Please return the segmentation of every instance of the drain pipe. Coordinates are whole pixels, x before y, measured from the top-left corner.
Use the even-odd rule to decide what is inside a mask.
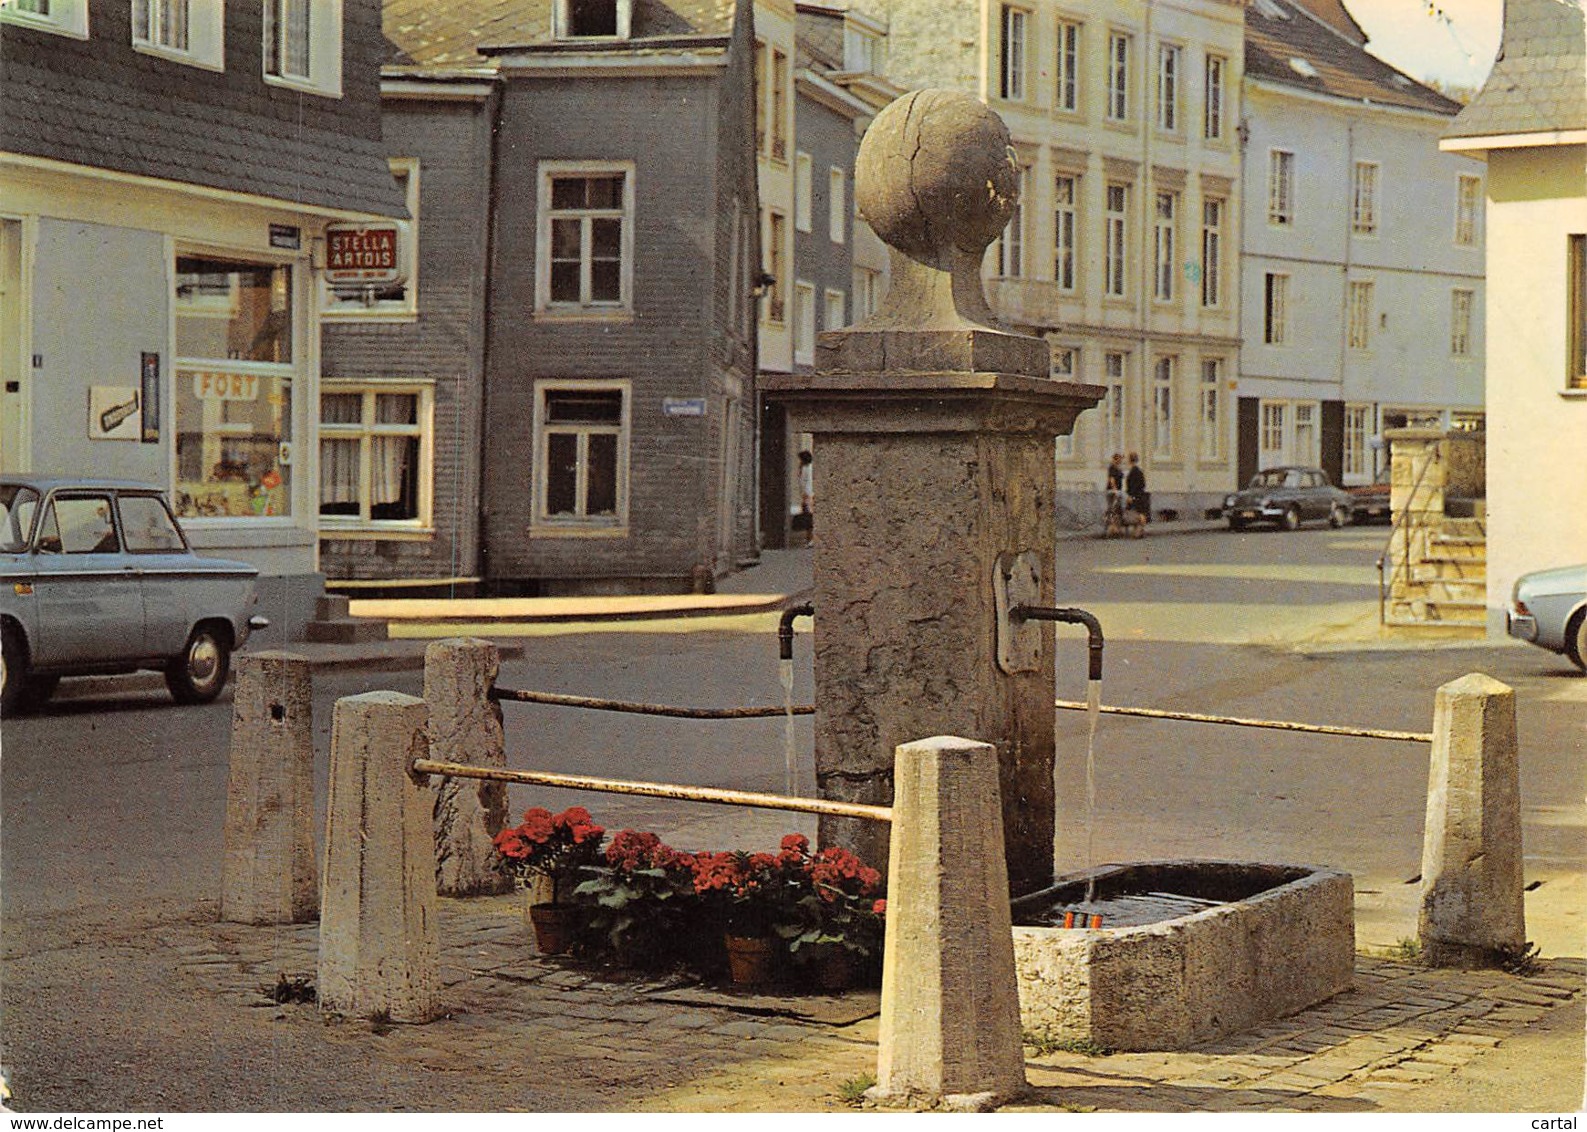
[[[1031,620],[1057,622],[1082,625],[1087,629],[1089,656],[1088,679],[1094,681],[1102,680],[1104,640],[1100,623],[1093,614],[1078,608],[1059,608],[1031,606],[1021,604],[1009,610],[1009,619],[1016,623]]]
[[[814,608],[810,602],[786,608],[781,615],[777,631],[779,656],[780,660],[789,661],[793,660],[793,646],[794,636],[793,621],[799,617],[814,617]]]

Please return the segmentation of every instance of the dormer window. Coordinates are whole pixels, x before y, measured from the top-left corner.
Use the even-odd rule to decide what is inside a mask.
[[[557,38],[611,38],[626,39],[630,37],[632,0],[557,0],[555,8],[556,25],[554,31]]]

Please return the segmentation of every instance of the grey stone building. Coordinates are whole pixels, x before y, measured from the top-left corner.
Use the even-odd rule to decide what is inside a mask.
[[[334,363],[339,382],[373,376],[416,383],[432,397],[430,505],[411,533],[344,532],[345,515],[321,515],[327,557],[349,579],[473,581],[493,593],[668,592],[700,586],[755,556],[753,447],[756,329],[751,291],[759,271],[753,143],[753,18],[750,0],[725,5],[702,0],[429,4],[389,0],[384,27],[399,56],[385,74],[389,156],[419,160],[417,308],[411,325],[371,324],[339,330]],[[450,191],[430,193],[438,175]]]
[[[307,616],[321,583],[316,562],[321,289],[327,234],[332,225],[388,222],[404,215],[404,199],[382,151],[378,80],[384,52],[378,0],[343,0],[336,4],[183,4],[152,0],[15,0],[0,7],[0,412],[0,470],[129,477],[167,487],[196,548],[255,563],[261,571],[261,609],[285,640]]]

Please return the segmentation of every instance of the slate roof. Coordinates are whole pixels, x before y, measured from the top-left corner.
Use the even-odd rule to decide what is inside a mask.
[[[393,52],[389,62],[397,66],[429,68],[490,65],[489,56],[503,48],[547,46],[557,42],[552,36],[552,0],[388,0],[384,5],[383,29]],[[734,0],[633,0],[630,40],[597,41],[600,51],[642,48],[645,40],[724,36],[731,33],[735,6]]]
[[[1248,77],[1340,99],[1454,116],[1460,105],[1367,53],[1354,37],[1307,11],[1301,0],[1267,0],[1270,6],[1282,12],[1282,16],[1269,15],[1262,5],[1248,4],[1245,15],[1245,72]],[[1291,63],[1300,60],[1301,71]]]
[[[1535,133],[1587,128],[1587,26],[1580,0],[1507,0],[1501,45],[1493,68],[1482,90],[1443,135],[1449,138]]]
[[[844,16],[842,11],[828,8],[800,4],[797,9],[796,22],[796,66],[821,72],[842,71],[844,59]]]

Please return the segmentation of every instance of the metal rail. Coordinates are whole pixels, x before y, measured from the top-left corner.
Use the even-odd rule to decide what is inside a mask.
[[[536,771],[512,770],[415,758],[409,765],[413,773],[551,786],[596,792],[645,796],[891,822],[893,813],[890,807],[714,788],[610,779]]]
[[[777,706],[714,709],[680,707],[496,687],[488,693],[493,700],[545,704],[666,717],[697,719],[746,719],[783,717],[787,715],[813,715],[814,705],[794,705],[791,709]]]
[[[1426,733],[1307,724],[1287,721],[1262,720],[1150,709],[1102,705],[1099,709],[1101,713],[1152,718],[1219,724],[1406,742],[1431,743],[1434,737],[1431,733]],[[1085,711],[1089,709],[1085,702],[1057,700],[1054,706],[1060,709]]]

